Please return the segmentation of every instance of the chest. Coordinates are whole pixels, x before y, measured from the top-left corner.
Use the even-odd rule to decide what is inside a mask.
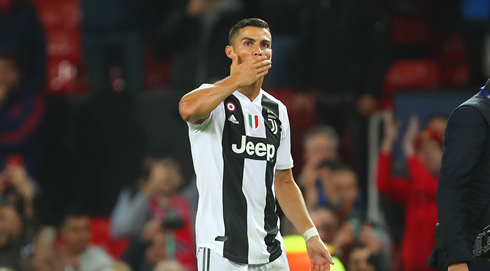
[[[242,99],[238,99],[233,95],[224,100],[225,122],[223,128],[223,149],[229,153],[231,157],[242,158],[246,158],[256,160],[265,160],[269,162],[275,162],[276,153],[279,146],[282,132],[282,123],[279,117],[279,111],[277,103],[273,102],[264,97],[260,102],[250,102]]]

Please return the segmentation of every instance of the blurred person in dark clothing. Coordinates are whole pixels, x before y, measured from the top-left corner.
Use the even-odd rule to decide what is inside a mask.
[[[318,167],[325,161],[337,161],[339,158],[339,147],[340,143],[338,134],[333,127],[324,125],[311,128],[305,135],[303,140],[304,154],[303,153],[304,164],[302,169],[298,178],[298,184],[304,191],[306,207],[311,208],[315,207],[317,190],[323,173],[329,174]]]
[[[38,93],[42,91],[46,84],[46,43],[44,31],[34,6],[26,1],[18,0],[0,0],[0,52],[17,55],[25,67],[24,76],[24,83],[28,91]]]
[[[390,60],[390,42],[389,27],[385,20],[380,1],[368,0],[354,0],[350,1],[334,0],[312,0],[304,4],[301,21],[300,32],[304,46],[307,50],[303,50],[300,60],[301,84],[303,90],[315,92],[317,99],[317,122],[331,125],[343,136],[342,147],[346,149],[343,161],[353,167],[359,177],[359,183],[362,194],[366,194],[367,186],[367,125],[369,117],[377,110],[377,101],[381,94],[384,79]],[[309,106],[306,104],[300,104],[296,106]],[[296,99],[298,103],[303,99]]]
[[[264,87],[269,88],[297,88],[299,84],[299,69],[298,71],[300,56],[299,51],[301,41],[299,35],[299,29],[298,22],[300,15],[298,11],[301,7],[301,0],[263,0],[258,2],[258,9],[259,17],[267,21],[274,32],[274,69],[271,69],[268,75],[264,80]]]
[[[490,263],[487,257],[475,259],[473,251],[477,235],[481,233],[486,226],[490,225],[490,203],[489,199],[490,191],[490,93],[490,79],[485,84],[480,91],[455,109],[449,118],[445,132],[441,166],[436,195],[437,207],[440,230],[436,237],[436,245],[429,259],[429,264],[432,268],[442,271],[477,271],[490,270]],[[487,240],[481,242],[486,245]]]
[[[136,92],[141,90],[143,82],[143,52],[141,32],[141,7],[140,1],[134,0],[107,0],[103,1],[93,0],[81,0],[80,5],[81,13],[82,43],[84,55],[86,61],[89,74],[89,81],[91,89],[97,92],[106,91],[111,89],[110,80],[110,69],[115,63],[122,67],[123,78],[125,82],[125,86],[121,86],[122,89],[126,89],[131,92]]]
[[[337,110],[343,105],[358,101],[358,110],[363,114],[369,114],[373,109],[372,101],[380,95],[389,55],[387,54],[389,43],[387,26],[382,17],[382,10],[379,1],[370,1],[358,0],[350,1],[328,0],[314,0],[306,4],[302,21],[301,34],[307,47],[302,58],[303,81],[305,88],[315,90],[317,93],[321,103],[328,103],[326,110],[332,110],[335,105]],[[329,111],[320,113],[319,117],[325,122],[336,125],[339,114],[328,115]]]
[[[6,54],[0,54],[0,172],[6,166],[8,158],[12,155],[19,155],[29,174],[37,180],[41,169],[41,161],[45,104],[41,96],[34,91],[31,91],[31,85],[27,84],[24,79],[23,72],[20,62],[15,56]]]
[[[28,220],[22,219],[21,216],[14,207],[5,203],[0,203],[0,266],[10,268],[16,271],[27,271],[32,269],[30,261],[30,257],[33,252],[33,247],[32,243],[35,233],[36,227],[32,219]]]
[[[241,0],[188,0],[186,8],[184,9],[185,17],[192,22],[192,26],[187,30],[192,32],[185,33],[181,30],[178,31],[178,35],[186,35],[186,39],[182,42],[182,46],[176,54],[172,82],[176,88],[192,88],[198,86],[204,81],[215,82],[222,78],[227,76],[229,72],[228,66],[228,58],[222,54],[223,48],[228,44],[227,40],[229,29],[235,22],[237,17],[243,17],[245,8],[245,1]]]

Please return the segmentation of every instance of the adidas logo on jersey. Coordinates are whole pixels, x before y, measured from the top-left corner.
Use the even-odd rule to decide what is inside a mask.
[[[234,115],[231,115],[228,119],[229,121],[235,124],[239,124],[238,120],[236,119]]]
[[[258,142],[255,144],[251,140],[247,141],[247,137],[243,134],[240,147],[237,146],[237,144],[232,144],[232,149],[234,153],[241,154],[245,152],[252,157],[258,157],[258,160],[263,160],[264,157],[268,161],[272,161],[274,157],[276,151],[276,147],[272,144],[267,144],[262,142]]]

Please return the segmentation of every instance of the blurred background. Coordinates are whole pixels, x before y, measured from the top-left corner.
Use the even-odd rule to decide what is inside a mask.
[[[476,93],[490,75],[490,0],[110,0],[0,0],[0,266],[13,270],[196,270],[193,221],[197,206],[197,194],[186,125],[179,115],[178,102],[184,94],[206,82],[214,82],[228,76],[230,61],[224,54],[229,29],[242,18],[258,17],[268,21],[272,33],[273,67],[265,79],[263,88],[282,101],[288,108],[291,127],[295,179],[303,192],[307,206],[324,240],[339,260],[338,270],[428,270],[427,259],[434,243],[433,227],[437,220],[435,197],[446,120],[455,107]],[[291,270],[310,270],[301,263],[304,252],[291,238],[287,247]],[[281,230],[285,237],[298,235],[284,218]]]

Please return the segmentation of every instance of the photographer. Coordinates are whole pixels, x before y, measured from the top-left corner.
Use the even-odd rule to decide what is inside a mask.
[[[453,271],[485,271],[490,270],[490,260],[483,258],[473,258],[472,251],[477,236],[490,222],[490,135],[490,79],[481,91],[458,107],[449,118],[445,134],[441,168],[436,196],[440,231],[436,233],[436,246],[429,259],[429,265],[435,269]],[[437,236],[442,237],[439,241]]]
[[[158,156],[149,156],[144,160],[142,173],[137,188],[127,188],[122,190],[115,208],[111,217],[112,232],[115,237],[128,236],[132,237],[130,245],[124,256],[124,260],[136,270],[151,270],[160,261],[167,259],[174,259],[184,265],[187,271],[192,271],[196,270],[195,252],[190,211],[187,199],[177,192],[183,182],[179,164],[172,159]]]

